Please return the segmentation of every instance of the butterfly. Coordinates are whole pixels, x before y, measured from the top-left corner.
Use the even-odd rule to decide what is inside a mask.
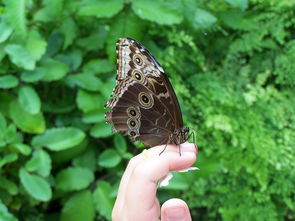
[[[106,113],[107,123],[112,125],[113,131],[118,132],[122,134],[131,136],[131,141],[141,141],[147,146],[153,146],[166,144],[162,154],[168,144],[174,144],[179,145],[187,141],[190,135],[188,127],[183,126],[183,121],[180,106],[175,93],[169,80],[162,67],[148,50],[142,44],[131,38],[120,38],[117,42],[116,46],[117,60],[117,70],[116,85],[110,99],[104,107],[112,109]]]

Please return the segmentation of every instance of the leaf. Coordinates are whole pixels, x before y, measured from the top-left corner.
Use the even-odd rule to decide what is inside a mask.
[[[66,75],[69,70],[69,67],[63,63],[62,62],[49,58],[45,58],[41,63],[42,68],[46,69],[46,71],[42,79],[44,81],[54,81],[58,80],[62,78]]]
[[[68,66],[69,66],[71,71],[73,70],[77,70],[81,64],[82,62],[82,52],[79,50],[74,50],[67,54],[58,54],[55,58]]]
[[[244,10],[247,9],[248,5],[248,0],[225,0],[225,2],[226,2],[233,6],[242,9],[240,10]]]
[[[26,9],[26,1],[24,0],[12,1],[8,0],[4,0],[4,2],[6,6],[6,14],[8,18],[9,23],[10,23],[14,30],[15,34],[23,38],[25,37],[27,32]]]
[[[62,210],[61,217],[60,221],[70,221],[68,220],[75,221],[82,221],[80,220],[86,221],[90,221],[94,220],[95,215],[95,211],[93,203],[93,198],[91,192],[88,190],[87,190],[76,193],[72,196],[66,201]]]
[[[6,41],[12,33],[13,29],[7,24],[3,22],[1,23],[0,24],[0,43],[2,43]]]
[[[51,160],[50,156],[45,150],[41,149],[34,150],[32,158],[26,163],[25,167],[27,171],[32,172],[37,172],[40,176],[45,177],[49,176],[51,168]]]
[[[0,106],[0,111],[3,115],[4,116],[9,116],[9,108],[10,104],[13,99],[12,96],[10,96],[7,92],[5,93],[0,91],[0,101],[1,99]]]
[[[37,12],[34,17],[34,20],[37,21],[41,21],[46,22],[53,21],[61,16],[63,8],[63,1],[57,0],[43,0],[42,2],[44,7],[37,11]]]
[[[61,33],[65,36],[64,37],[63,49],[65,49],[70,45],[72,44],[77,35],[77,27],[75,22],[71,17],[67,17],[63,22],[60,28]]]
[[[93,196],[95,207],[98,213],[103,216],[109,220],[111,220],[112,209],[114,205],[115,200],[109,196],[112,190],[112,188],[109,183],[108,183],[105,181],[99,181],[97,184],[97,186],[93,194]]]
[[[122,37],[123,36],[130,36],[138,40],[140,40],[143,34],[142,32],[143,28],[143,25],[139,22],[138,17],[133,14],[135,13],[120,12],[114,19],[110,27],[107,38],[107,48],[106,50],[109,57],[109,60],[114,60],[116,52],[114,47],[118,39]],[[134,4],[135,2],[131,3]]]
[[[111,136],[113,134],[111,128],[112,127],[108,124],[104,123],[99,123],[92,127],[90,131],[90,135],[97,138],[102,138]]]
[[[104,104],[102,96],[100,94],[88,92],[80,89],[79,91],[78,89],[77,102],[78,108],[84,112],[87,112],[95,110],[99,108],[102,108]]]
[[[77,128],[70,127],[66,128],[54,128],[46,130],[44,134],[38,135],[32,138],[32,145],[35,147],[44,146],[48,148],[53,151],[58,151],[67,149],[72,147],[82,142],[85,137],[85,133],[81,130]]]
[[[9,56],[12,63],[13,63],[19,67],[23,68],[27,70],[33,70],[35,67],[35,61],[28,50],[22,46],[17,44],[8,44],[4,49]]]
[[[52,56],[56,54],[62,47],[63,43],[63,38],[62,34],[59,31],[55,30],[50,34],[48,41],[47,49],[46,53],[48,56]]]
[[[208,28],[214,24],[217,20],[217,18],[213,15],[207,11],[199,8],[198,7],[195,11],[195,14],[193,16],[193,26],[196,28],[201,28],[199,29]]]
[[[17,86],[19,82],[17,78],[15,76],[11,75],[7,75],[3,76],[0,76],[0,88],[5,89],[13,88]]]
[[[107,149],[100,155],[98,160],[98,164],[103,167],[110,168],[117,166],[120,163],[121,159],[120,155],[113,149]]]
[[[69,167],[71,168],[64,169],[59,172],[56,177],[56,188],[65,191],[74,191],[81,190],[89,186],[92,181],[93,183],[94,177],[93,172],[87,168],[77,167]]]
[[[1,177],[0,175],[0,187],[8,191],[9,193],[9,194],[13,195],[17,195],[18,193],[18,186],[13,182],[4,177]]]
[[[182,17],[180,11],[170,3],[162,1],[154,1],[152,4],[148,1],[141,0],[137,0],[137,1],[132,2],[132,8],[136,15],[143,19],[152,21],[163,25],[163,24],[168,25],[178,24],[182,21]]]
[[[36,82],[41,80],[44,76],[46,72],[46,68],[42,67],[37,67],[32,71],[26,71],[21,74],[21,80],[28,83]]]
[[[120,154],[124,154],[126,152],[127,148],[127,144],[125,138],[120,134],[116,134],[114,137],[114,145],[116,149],[117,149]]]
[[[174,172],[173,174],[173,178],[170,181],[169,185],[164,187],[166,188],[164,189],[175,190],[187,190],[189,187],[188,181],[185,179],[185,175],[187,174],[182,174],[178,172]]]
[[[31,114],[38,114],[36,113],[40,112],[41,104],[40,99],[35,89],[29,86],[23,86],[19,89],[18,94],[18,99],[19,103],[25,111],[26,111]]]
[[[107,73],[113,71],[113,66],[108,60],[104,59],[94,59],[92,60],[91,60],[83,66],[83,72],[86,73],[96,74]]]
[[[18,102],[14,101],[13,101],[10,105],[9,113],[13,121],[19,129],[20,129],[25,132],[30,133],[36,134],[43,133],[45,129],[45,121],[42,113],[40,112],[37,114],[31,114],[27,112],[20,106]]]
[[[122,0],[110,0],[106,1],[92,0],[83,0],[80,4],[78,12],[78,15],[83,16],[95,16],[99,18],[103,18],[105,17],[109,18],[113,16],[117,13],[123,8],[124,4]]]
[[[30,155],[31,151],[32,151],[31,147],[25,144],[19,143],[15,143],[11,145],[13,149],[14,148],[15,149],[22,154],[26,156]]]
[[[46,180],[36,175],[29,174],[25,169],[21,168],[19,174],[20,179],[22,184],[28,193],[34,198],[41,201],[48,201],[50,200],[52,196],[52,192],[50,186]]]
[[[69,80],[78,86],[84,89],[91,91],[100,91],[102,88],[102,81],[94,75],[92,74],[76,74],[68,77],[68,81]]]
[[[97,167],[97,163],[95,147],[93,148],[89,148],[82,154],[74,159],[73,160],[73,165],[77,167],[84,167],[88,168],[92,171],[95,171]]]
[[[88,124],[93,123],[103,123],[101,122],[105,123],[105,110],[101,108],[101,109],[96,110],[85,113],[84,114],[82,120],[83,122]]]
[[[41,58],[44,54],[46,50],[47,44],[47,43],[42,37],[39,32],[33,30],[29,32],[28,39],[26,42],[26,48],[29,52],[33,59],[36,61],[40,60]]]
[[[1,221],[18,221],[18,219],[16,218],[10,213],[5,205],[5,203],[4,205],[0,199],[0,213]]]
[[[54,165],[58,165],[72,160],[72,159],[76,159],[79,156],[85,152],[88,146],[88,139],[84,139],[82,142],[75,146],[69,149],[64,150],[56,152],[51,153],[52,158],[53,162]]]
[[[0,168],[9,163],[11,163],[17,160],[18,159],[18,155],[13,153],[12,154],[8,154],[1,158],[0,161]]]

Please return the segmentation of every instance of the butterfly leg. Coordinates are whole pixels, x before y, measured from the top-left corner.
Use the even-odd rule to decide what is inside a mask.
[[[164,152],[168,144],[166,144],[164,148],[159,154],[159,156]]]
[[[179,156],[181,156],[180,144],[179,146],[178,144],[179,152]]]

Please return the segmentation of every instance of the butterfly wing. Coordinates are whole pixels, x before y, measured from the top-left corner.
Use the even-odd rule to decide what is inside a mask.
[[[171,136],[175,130],[181,128],[183,123],[181,112],[177,98],[173,89],[163,69],[160,65],[148,50],[134,39],[128,38],[121,38],[117,43],[117,84],[113,92],[113,96],[105,106],[112,109],[106,113],[107,122],[113,125],[113,130],[121,133],[125,135],[130,135],[132,140],[141,140],[146,146],[151,146],[163,144],[172,143]],[[146,100],[150,101],[148,106],[144,101]]]
[[[171,113],[175,122],[175,127],[180,129],[183,125],[183,121],[180,106],[177,98],[170,82],[162,67],[150,52],[141,44],[135,40],[131,38],[122,38],[118,40],[116,47],[117,55],[117,81],[121,81],[127,77],[133,77],[137,72],[144,75],[146,80],[142,82],[149,88],[158,96],[160,100],[168,109]],[[139,58],[141,61],[137,62]]]
[[[107,108],[113,108],[108,112],[106,114],[107,122],[113,125],[113,130],[121,133],[125,135],[130,135],[133,141],[138,140],[142,141],[146,146],[152,146],[170,143],[170,134],[174,127],[170,113],[167,108],[150,89],[130,78],[126,78],[119,83],[115,90],[117,93],[106,105]]]

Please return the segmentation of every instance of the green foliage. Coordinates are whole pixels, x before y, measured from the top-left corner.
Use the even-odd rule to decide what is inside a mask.
[[[150,1],[94,0],[72,1],[59,0],[25,1],[2,0],[0,6],[0,220],[111,220],[111,213],[120,179],[129,159],[141,151],[141,144],[133,144],[125,137],[112,133],[110,126],[105,123],[103,106],[108,99],[115,84],[115,43],[119,37],[133,37],[147,46],[163,66],[172,82],[181,104],[185,123],[195,130],[199,152],[197,165],[201,170],[187,173],[175,173],[170,186],[159,190],[160,201],[175,197],[182,197],[189,204],[194,220],[256,220],[260,221],[295,220],[295,146],[295,42],[294,38],[295,16],[295,1],[281,0],[228,0],[206,1],[196,0]]]

